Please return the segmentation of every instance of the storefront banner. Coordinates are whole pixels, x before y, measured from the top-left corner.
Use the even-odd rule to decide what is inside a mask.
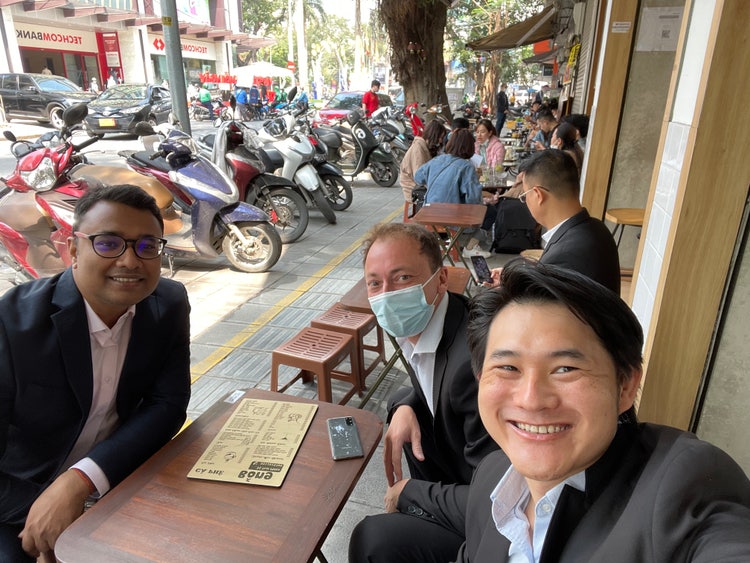
[[[216,53],[213,41],[209,43],[205,42],[193,41],[180,38],[182,57],[190,59],[216,60]],[[148,46],[150,55],[161,55],[166,56],[165,49],[166,46],[162,35],[148,34]]]
[[[208,0],[175,0],[176,8],[179,22],[200,24],[205,25],[211,25]],[[161,2],[154,2],[153,7],[155,16],[162,17]]]
[[[18,45],[22,47],[61,51],[71,51],[85,53],[97,53],[96,33],[91,31],[55,29],[50,29],[49,22],[42,24],[15,22],[16,36]]]

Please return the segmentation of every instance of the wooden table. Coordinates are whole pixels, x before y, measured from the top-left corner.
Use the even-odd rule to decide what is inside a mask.
[[[617,235],[617,246],[619,246],[625,226],[635,226],[642,227],[645,213],[645,209],[641,208],[613,208],[605,211],[605,219],[615,224],[615,226],[612,232],[614,238]]]
[[[487,209],[485,205],[479,204],[431,203],[427,203],[414,215],[413,220],[423,225],[431,227],[438,234],[441,228],[448,232],[449,238],[448,243],[443,252],[443,260],[447,257],[452,266],[456,266],[449,252],[455,247],[458,251],[458,256],[466,268],[469,268],[460,249],[457,244],[460,236],[466,228],[477,228],[482,225]],[[455,233],[451,228],[456,228]]]
[[[281,488],[189,479],[186,475],[234,410],[237,403],[219,401],[71,525],[56,542],[56,556],[61,563],[177,561],[181,563],[219,561],[224,562],[273,561],[283,563],[312,561],[317,553],[380,440],[383,423],[373,412],[318,401],[318,410]],[[326,418],[352,415],[356,420],[365,454],[363,458],[334,461],[331,456]],[[239,397],[300,402],[316,402],[293,396],[252,389]]]

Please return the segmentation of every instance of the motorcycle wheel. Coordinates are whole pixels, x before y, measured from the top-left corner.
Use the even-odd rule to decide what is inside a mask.
[[[342,211],[347,209],[351,204],[353,200],[353,193],[349,182],[340,176],[334,175],[320,175],[326,191],[326,197],[332,209],[336,211]]]
[[[383,187],[390,187],[394,185],[398,177],[399,167],[396,162],[383,163],[377,162],[371,162],[370,167],[371,175],[376,184]]]
[[[222,241],[222,250],[232,265],[243,272],[257,273],[264,272],[273,267],[280,257],[282,244],[279,235],[273,226],[268,223],[242,222],[234,224],[248,240],[246,245],[230,229]]]
[[[292,243],[299,239],[305,232],[309,222],[309,214],[304,199],[298,194],[290,189],[278,188],[270,191],[268,198],[262,196],[255,202],[248,202],[261,208],[271,218],[271,222],[278,233],[283,244]],[[270,200],[274,201],[272,205]]]
[[[316,205],[326,219],[330,224],[336,224],[336,218],[335,213],[331,207],[328,201],[320,189],[318,189],[311,192]]]

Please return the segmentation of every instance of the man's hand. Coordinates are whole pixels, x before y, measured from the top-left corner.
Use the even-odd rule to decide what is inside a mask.
[[[24,550],[33,557],[38,557],[42,554],[49,554],[53,551],[57,538],[72,522],[82,514],[85,500],[89,494],[89,489],[86,483],[74,471],[70,470],[60,475],[36,500],[31,506],[25,527],[19,535]]]
[[[482,286],[489,287],[498,287],[500,284],[500,278],[503,268],[495,268],[490,270],[491,278],[491,282],[484,282]]]
[[[392,486],[388,487],[384,500],[386,513],[392,513],[397,511],[398,500],[402,491],[409,479],[407,478],[399,481]]]
[[[401,458],[403,446],[407,442],[411,443],[411,447],[414,455],[419,461],[424,461],[424,456],[421,445],[421,433],[416,416],[412,408],[406,405],[400,405],[396,410],[393,415],[384,439],[384,461],[386,478],[390,487],[403,478]]]

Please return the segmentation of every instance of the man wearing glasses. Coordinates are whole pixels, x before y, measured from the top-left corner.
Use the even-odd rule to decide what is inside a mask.
[[[554,265],[576,271],[592,279],[620,295],[620,270],[617,246],[611,233],[601,221],[590,216],[580,203],[578,170],[572,157],[563,151],[549,148],[533,155],[522,164],[522,191],[518,196],[527,206],[533,218],[547,230],[542,236],[544,250],[540,259],[541,263]],[[501,269],[492,270],[494,286],[499,283]]]
[[[15,287],[0,300],[0,561],[54,561],[53,549],[58,536],[82,513],[85,503],[106,493],[172,438],[184,422],[190,394],[189,359],[189,303],[183,285],[160,277],[163,223],[155,200],[135,186],[110,186],[87,192],[77,203],[73,226],[74,236],[67,241],[72,263],[62,274]]]

